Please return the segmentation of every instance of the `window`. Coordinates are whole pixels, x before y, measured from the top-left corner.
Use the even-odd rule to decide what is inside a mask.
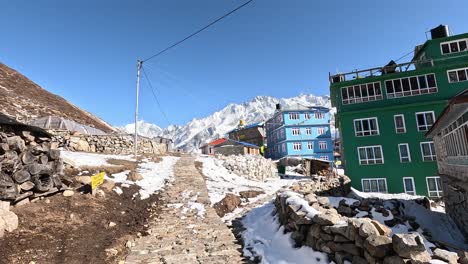
[[[306,134],[309,135],[311,134],[311,129],[312,128],[308,127],[306,129]]]
[[[422,142],[420,143],[422,156],[423,161],[434,161],[436,160],[436,156],[433,142]]]
[[[325,141],[319,141],[319,149],[322,150],[326,150],[327,148],[327,142]]]
[[[442,132],[443,147],[446,149],[447,157],[468,157],[468,111],[460,117],[445,128]]]
[[[300,128],[292,128],[292,135],[300,135]]]
[[[435,119],[433,111],[429,111],[427,112],[420,112],[416,113],[416,119],[418,131],[426,131],[430,129],[430,128],[433,124]]]
[[[395,129],[396,133],[406,133],[406,128],[404,116],[403,114],[399,114],[394,116]]]
[[[304,113],[305,119],[310,119],[310,113],[309,112],[306,112]]]
[[[403,143],[398,145],[399,150],[400,162],[403,163],[407,163],[411,162],[411,158],[409,149],[409,145],[407,143]]]
[[[381,146],[368,146],[364,147],[358,147],[358,152],[360,165],[380,164],[384,164],[384,160]]]
[[[418,95],[423,94],[433,93],[437,92],[437,88],[435,75],[431,73],[431,74],[422,75],[398,79],[390,80],[385,81],[386,90],[388,99],[410,96]]]
[[[317,111],[313,114],[315,115],[315,119],[324,119],[325,117],[324,118],[324,113],[319,111]]]
[[[282,129],[280,131],[281,138],[284,138],[285,136],[285,131],[286,130]]]
[[[292,120],[299,120],[299,113],[295,112],[290,112],[289,115],[289,119]]]
[[[461,69],[456,69],[448,71],[447,72],[449,83],[453,83],[467,81],[468,79],[468,68],[459,68]]]
[[[313,143],[314,142],[311,141],[307,142],[307,148],[310,150],[314,149],[313,148]]]
[[[286,151],[286,146],[284,142],[282,145],[282,152],[285,153]]]
[[[317,129],[318,135],[322,135],[325,134],[325,128],[321,127]]]
[[[293,149],[296,150],[302,150],[302,144],[300,142],[296,142],[294,143],[293,144]]]
[[[403,177],[404,189],[405,193],[406,193],[410,195],[416,195],[415,185],[414,182],[414,178],[412,177]]]
[[[362,179],[362,190],[365,192],[377,192],[386,193],[387,191],[387,183],[385,178],[376,178],[374,179]]]
[[[365,118],[363,119],[355,119],[354,121],[355,135],[358,137],[375,135],[379,135],[379,131],[377,118]]]
[[[371,101],[380,100],[383,98],[381,89],[380,82],[374,82],[376,83],[371,83],[341,88],[342,100],[343,104],[350,104],[366,102]]]
[[[467,39],[463,39],[461,40],[457,40],[449,42],[445,42],[441,43],[441,50],[443,55],[452,53],[456,53],[460,52],[467,51]]]
[[[427,186],[428,192],[428,196],[431,197],[440,197],[443,195],[442,186],[441,182],[440,177],[436,176],[432,177],[426,177]]]
[[[320,156],[319,159],[323,160],[327,160],[328,161],[329,160],[328,156]]]

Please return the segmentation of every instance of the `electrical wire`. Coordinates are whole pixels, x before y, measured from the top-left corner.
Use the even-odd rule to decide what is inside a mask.
[[[227,13],[215,20],[210,23],[202,28],[198,30],[186,37],[181,40],[178,41],[164,49],[153,55],[142,61],[145,62],[154,58],[160,55],[177,46],[182,43],[198,34],[220,21],[239,10],[240,9],[245,6],[252,2],[254,0],[250,0],[239,6]]]
[[[156,102],[158,107],[163,115],[164,118],[168,125],[170,125],[171,124],[168,119],[167,116],[164,111],[154,91],[154,89],[151,82],[146,73],[145,69],[143,67],[141,68],[146,80],[147,80],[148,83],[154,99],[155,99]]]

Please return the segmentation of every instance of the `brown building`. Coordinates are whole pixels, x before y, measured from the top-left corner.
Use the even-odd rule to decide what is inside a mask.
[[[260,149],[258,146],[245,142],[237,141],[230,139],[222,138],[211,142],[201,147],[202,154],[211,155],[217,154],[226,155],[248,155],[246,154],[255,155],[260,155]]]
[[[266,136],[266,134],[263,122],[248,125],[244,126],[243,125],[242,121],[241,120],[239,127],[229,132],[228,133],[228,138],[236,141],[240,141],[249,143],[260,147],[264,145]]]
[[[440,178],[437,176],[433,177],[434,181],[427,183],[429,192],[435,192],[434,194],[443,193],[446,209],[446,211],[457,224],[468,238],[468,89],[450,100],[448,105],[428,132],[426,136],[433,139],[437,159],[438,171]]]

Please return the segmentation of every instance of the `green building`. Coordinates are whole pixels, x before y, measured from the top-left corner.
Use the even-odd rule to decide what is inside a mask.
[[[437,174],[437,166],[433,142],[429,139],[425,138],[425,134],[445,107],[450,98],[468,88],[468,33],[449,36],[448,26],[439,26],[431,31],[431,38],[422,45],[416,46],[413,59],[409,63],[397,64],[393,61],[386,66],[340,74],[330,75],[330,88],[332,104],[337,108],[336,125],[340,131],[345,172],[352,180],[352,186],[359,190],[370,192],[408,193],[434,197],[442,195],[441,182]]]

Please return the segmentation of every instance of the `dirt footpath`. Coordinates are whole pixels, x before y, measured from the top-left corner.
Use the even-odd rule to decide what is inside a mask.
[[[137,186],[128,188],[122,188],[125,192],[120,196],[110,190],[105,190],[105,198],[95,197],[90,194],[80,194],[76,192],[72,197],[63,197],[61,193],[50,197],[12,209],[19,217],[19,228],[11,233],[7,233],[0,241],[0,263],[68,263],[118,263],[127,253],[126,242],[139,233],[146,235],[145,226],[151,214],[155,213],[152,205],[156,205],[159,201],[158,196],[155,195],[145,200],[132,200],[133,193],[139,192]],[[109,225],[112,221],[116,226]]]

